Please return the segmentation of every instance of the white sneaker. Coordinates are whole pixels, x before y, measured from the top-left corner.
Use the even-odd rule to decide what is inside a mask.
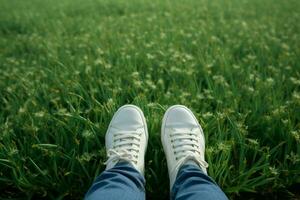
[[[196,118],[193,114],[191,110],[184,106],[180,105],[176,105],[169,108],[166,112],[163,119],[161,131],[161,139],[164,150],[166,156],[169,174],[170,180],[170,188],[172,188],[178,172],[181,166],[187,163],[196,164],[201,167],[202,171],[207,174],[206,168],[209,167],[204,158],[205,148],[205,140],[203,132],[201,127]]]
[[[108,159],[106,162],[106,169],[110,169],[117,163],[121,160],[127,161],[133,165],[141,174],[144,174],[144,159],[147,146],[148,139],[148,135],[147,126],[145,118],[141,109],[136,106],[132,105],[124,105],[115,113],[109,125],[106,135],[105,140]]]

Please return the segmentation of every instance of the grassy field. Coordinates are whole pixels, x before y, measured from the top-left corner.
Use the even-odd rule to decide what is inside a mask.
[[[122,104],[131,103],[140,106],[147,119],[150,135],[146,161],[147,198],[156,200],[167,199],[169,191],[166,162],[160,140],[161,120],[165,110],[172,104],[184,104],[193,110],[204,129],[207,145],[206,158],[210,166],[208,172],[232,199],[265,197],[263,198],[299,199],[300,168],[300,0],[294,0],[109,0],[0,0],[0,199],[81,199],[94,179],[105,167],[104,134],[113,114]]]

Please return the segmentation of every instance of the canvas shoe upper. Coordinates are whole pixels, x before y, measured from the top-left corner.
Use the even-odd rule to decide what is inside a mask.
[[[118,162],[122,160],[127,161],[133,165],[141,174],[144,174],[144,159],[147,146],[148,139],[148,135],[147,126],[145,118],[141,109],[136,106],[132,105],[124,105],[115,113],[110,123],[105,137],[106,147],[108,159],[106,162],[106,169],[110,169]]]
[[[164,150],[166,156],[169,174],[170,182],[170,187],[172,188],[178,172],[180,168],[183,164],[189,163],[196,164],[201,168],[203,172],[207,174],[206,168],[209,167],[204,158],[205,148],[205,140],[203,132],[201,127],[196,118],[193,114],[191,110],[184,106],[180,105],[176,105],[169,108],[166,112],[163,119],[161,131],[161,139]]]

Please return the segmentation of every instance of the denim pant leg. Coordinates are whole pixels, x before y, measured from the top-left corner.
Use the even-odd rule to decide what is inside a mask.
[[[228,199],[224,193],[216,183],[207,175],[202,172],[201,168],[195,165],[191,164],[187,164],[182,166],[179,171],[174,184],[171,191],[171,199],[174,200],[226,200]]]
[[[122,199],[123,200],[145,200],[145,190],[144,186],[145,184],[145,180],[143,176],[129,163],[124,161],[120,161],[122,162],[117,163],[113,168],[103,171],[96,179],[90,188],[85,196],[85,200],[118,200]]]

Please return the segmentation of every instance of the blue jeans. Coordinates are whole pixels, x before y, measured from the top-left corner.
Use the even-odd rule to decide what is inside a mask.
[[[113,168],[103,171],[100,176],[98,176],[85,196],[85,200],[145,200],[145,179],[132,165],[124,161],[117,163]],[[205,200],[225,200],[227,197],[215,182],[201,171],[200,167],[193,165],[183,165],[179,171],[171,192],[171,200],[194,200],[198,199]]]

